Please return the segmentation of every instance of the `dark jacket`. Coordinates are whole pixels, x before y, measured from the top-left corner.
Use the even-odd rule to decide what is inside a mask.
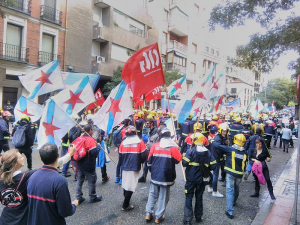
[[[223,153],[220,152],[218,148],[219,145],[226,145],[225,141],[227,140],[227,137],[223,137],[221,134],[217,134],[214,138],[214,145],[210,145],[210,151],[212,155],[213,155],[217,162],[218,163],[222,162],[224,159]]]
[[[119,151],[119,160],[121,164],[122,168],[122,170],[127,171],[139,171],[141,168],[141,164],[145,162],[147,158],[148,151],[146,151],[146,147],[143,141],[137,144],[134,144],[124,145],[124,141],[120,144]]]
[[[241,123],[237,122],[233,122],[233,124],[229,125],[229,129],[230,131],[229,135],[232,137],[233,137],[237,134],[241,133],[242,128],[243,130],[243,125]]]
[[[206,119],[200,119],[199,121],[202,125],[202,134],[207,134],[209,131],[208,124],[209,126],[209,121]]]
[[[226,158],[224,170],[225,170],[225,172],[237,178],[242,178],[245,170],[246,168],[246,164],[247,156],[246,151],[241,151],[236,149],[234,145],[232,146],[218,145],[217,143],[213,142],[212,141],[212,145],[216,147],[221,151],[219,152],[226,154]]]
[[[254,134],[252,130],[246,129],[245,128],[241,130],[241,133],[246,137],[246,141],[247,140]]]
[[[7,140],[9,140],[10,133],[9,132],[9,126],[8,128],[7,124],[4,119],[0,118],[0,141]]]
[[[67,180],[57,172],[57,170],[52,167],[44,166],[34,173],[30,178],[28,182],[27,190],[28,200],[28,225],[35,225],[39,224],[48,225],[62,225],[66,224],[65,218],[74,214],[76,209],[75,205],[71,204],[71,200],[70,195],[68,188]]]
[[[203,164],[207,167],[208,167],[210,171],[215,169],[216,165],[216,161],[213,156],[209,151],[199,152],[196,150],[197,146],[195,146],[188,150],[187,150],[186,154],[182,159],[183,166],[186,167],[185,173],[186,175],[186,180],[191,182],[202,183],[203,181],[203,175],[199,165]]]
[[[29,149],[32,145],[33,147],[35,137],[33,135],[30,122],[26,121],[28,120],[23,119],[23,120],[17,122],[17,123],[13,130],[12,135],[14,135],[14,133],[17,129],[18,126],[26,126],[25,132],[25,136],[26,140],[24,146],[19,148]]]
[[[191,120],[187,119],[181,124],[181,133],[182,137],[186,137],[191,133],[193,132],[193,122]]]
[[[96,160],[99,153],[101,149],[99,144],[97,144],[95,140],[87,134],[83,134],[83,136],[85,136],[87,138],[85,142],[85,146],[88,148],[88,152],[86,156],[82,159],[78,161],[77,162],[78,168],[82,171],[89,172],[87,173],[92,173],[95,171],[96,165]]]
[[[156,143],[151,147],[149,155],[147,165],[151,173],[151,183],[155,185],[162,186],[170,186],[174,184],[175,183],[176,175],[175,164],[178,164],[181,160],[182,157],[177,147],[173,147],[163,148],[160,147],[160,143]]]
[[[266,135],[273,135],[275,134],[275,130],[276,126],[274,122],[272,120],[268,120],[265,124],[264,130]]]
[[[269,152],[271,158],[271,154],[269,150],[266,145],[264,138],[256,134],[256,135],[251,136],[246,142],[245,147],[244,145],[245,150],[248,154],[249,156],[249,151],[252,149],[256,148],[256,145],[255,141],[260,138],[262,140],[263,144],[262,143],[262,148]]]

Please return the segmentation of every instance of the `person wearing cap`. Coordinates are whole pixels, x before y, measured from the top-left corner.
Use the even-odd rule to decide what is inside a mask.
[[[216,165],[216,161],[213,156],[204,145],[205,138],[206,138],[203,134],[199,133],[195,133],[195,137],[193,139],[192,147],[186,151],[186,155],[182,159],[183,166],[186,167],[185,173],[186,175],[185,193],[186,197],[184,211],[184,224],[191,224],[193,217],[193,209],[192,202],[194,194],[195,196],[195,203],[194,212],[197,224],[202,221],[203,209],[203,193],[205,189],[205,185],[203,181],[203,171],[201,166],[205,166],[210,170],[208,171],[214,170]]]
[[[23,126],[21,127],[25,126],[25,144],[21,147],[17,147],[17,148],[22,155],[22,153],[26,156],[27,160],[27,166],[29,170],[32,170],[32,150],[34,142],[35,137],[33,135],[32,131],[29,117],[25,115],[21,115],[20,119],[16,124],[12,132],[12,137],[18,128],[18,127]]]
[[[9,128],[7,124],[4,119],[1,118],[1,114],[2,114],[0,111],[0,154],[3,150],[5,153],[8,149],[9,151],[9,146],[8,142],[10,134],[9,132]]]
[[[146,214],[145,218],[146,222],[150,222],[155,216],[155,223],[158,224],[162,222],[165,218],[164,212],[168,203],[169,198],[170,194],[170,187],[175,184],[176,175],[175,164],[178,164],[181,160],[182,157],[177,145],[171,138],[171,131],[167,128],[163,128],[159,133],[159,142],[152,145],[148,158],[148,167],[151,173],[151,182],[148,200],[146,207]],[[154,214],[154,207],[157,201],[158,201],[155,212]]]
[[[145,162],[147,158],[147,151],[146,146],[142,140],[136,135],[136,131],[135,127],[130,125],[125,130],[126,139],[123,140],[119,147],[119,160],[122,167],[122,184],[124,199],[122,207],[122,211],[127,211],[131,210],[135,207],[129,203],[130,202],[133,192],[135,192],[138,183],[139,175],[141,168],[141,164]]]
[[[220,152],[226,154],[226,158],[225,165],[224,169],[226,173],[226,192],[227,210],[225,213],[229,219],[233,219],[234,205],[235,207],[239,194],[239,184],[241,183],[242,179],[245,169],[247,157],[247,154],[244,148],[246,141],[246,137],[242,134],[238,134],[234,136],[233,145],[234,146],[219,145],[214,141],[212,139],[212,145],[218,148]]]

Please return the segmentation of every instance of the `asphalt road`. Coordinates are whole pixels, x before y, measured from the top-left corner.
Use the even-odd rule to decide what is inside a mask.
[[[72,216],[66,219],[67,224],[89,224],[93,225],[100,224],[145,224],[144,218],[145,216],[145,208],[148,198],[150,182],[150,174],[148,174],[148,178],[146,183],[139,183],[136,192],[133,194],[131,202],[135,207],[132,211],[126,212],[121,211],[123,198],[121,185],[114,183],[115,177],[115,171],[116,165],[111,161],[107,166],[108,173],[112,178],[105,184],[102,183],[100,168],[97,168],[98,181],[97,182],[97,194],[104,196],[102,201],[97,203],[89,203],[88,190],[88,185],[86,180],[83,186],[83,190],[86,201],[77,207],[76,213]],[[202,224],[223,224],[221,225],[234,224],[239,225],[250,224],[256,215],[262,203],[268,195],[268,193],[266,185],[261,188],[260,198],[252,198],[248,196],[254,192],[254,184],[252,174],[246,182],[244,179],[240,186],[240,193],[234,213],[235,218],[231,220],[225,215],[226,207],[226,198],[213,198],[210,193],[205,192],[203,201],[204,205],[204,220]],[[184,191],[184,182],[181,167],[176,165],[177,177],[175,185],[171,187],[171,193],[170,200],[165,213],[166,218],[163,224],[182,224],[185,198]],[[273,157],[271,162],[268,165],[272,182],[275,184],[291,155],[294,149],[290,149],[290,153],[284,153],[280,148],[273,148],[271,151]],[[72,199],[75,199],[75,190],[76,182],[74,179],[74,172],[70,169],[72,176],[67,178]],[[42,166],[37,150],[33,154],[33,168],[36,169]],[[220,181],[218,186],[220,193],[226,195],[226,189],[220,185]],[[110,156],[117,162],[117,154],[113,149]],[[0,210],[1,212],[3,207],[1,204]],[[22,168],[26,170],[26,165]],[[192,223],[196,224],[195,219]]]

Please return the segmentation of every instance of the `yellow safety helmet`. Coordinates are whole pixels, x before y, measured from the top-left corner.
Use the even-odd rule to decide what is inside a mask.
[[[225,123],[223,123],[219,125],[218,129],[218,133],[221,134],[223,130],[226,131],[228,131],[228,125]]]
[[[157,112],[157,115],[161,115],[162,113],[161,109],[160,111],[159,109]]]
[[[171,115],[175,120],[176,116],[173,112]]]
[[[274,113],[271,115],[274,117],[276,117],[276,114]]]
[[[141,117],[145,114],[141,111],[137,113],[138,117]]]
[[[243,147],[245,145],[246,141],[246,139],[244,135],[242,134],[238,134],[234,136],[234,140],[233,143],[239,145],[237,146]]]
[[[198,130],[202,131],[202,124],[197,122],[198,123],[195,123],[193,127],[193,131]]]
[[[191,135],[191,139],[192,139],[194,144],[197,145],[202,145],[204,144],[204,140],[205,138],[203,134],[199,133],[196,133]]]
[[[212,120],[218,120],[219,119],[217,115],[214,115],[212,118]]]
[[[148,119],[153,119],[153,116],[152,115],[148,115],[147,118]]]
[[[87,110],[89,111],[86,113],[91,114],[91,110]]]
[[[234,120],[237,122],[241,122],[241,118],[239,117],[238,117]]]
[[[156,116],[156,112],[155,111],[151,111],[150,114],[150,115],[155,116]]]
[[[171,113],[169,112],[166,113],[168,114],[166,115],[171,116]]]
[[[29,123],[30,120],[28,116],[26,115],[22,115],[20,118],[20,120],[23,120],[24,119],[28,121]]]
[[[142,109],[143,112],[147,112],[147,109]]]
[[[194,115],[195,114],[190,114],[188,117],[188,119],[192,119]]]

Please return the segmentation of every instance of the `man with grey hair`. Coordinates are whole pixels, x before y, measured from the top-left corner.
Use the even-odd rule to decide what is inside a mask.
[[[74,214],[76,210],[76,206],[78,205],[78,200],[74,200],[71,204],[71,200],[67,182],[67,180],[57,172],[57,168],[59,155],[57,146],[53,143],[45,143],[39,151],[41,160],[44,164],[44,166],[33,174],[30,178],[28,182],[27,190],[28,202],[28,224],[32,225],[37,224],[50,224],[62,225],[66,224],[65,218]]]

